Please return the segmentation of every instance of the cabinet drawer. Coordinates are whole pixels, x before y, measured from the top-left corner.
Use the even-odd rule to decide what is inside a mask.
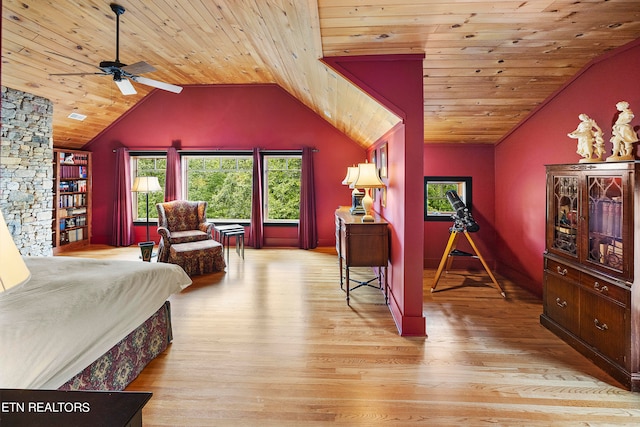
[[[625,288],[584,273],[581,276],[580,283],[584,288],[599,294],[621,304],[626,307],[629,306],[630,298],[630,291]]]
[[[579,333],[579,293],[580,289],[577,284],[568,281],[561,277],[545,272],[545,293],[544,297],[545,301],[545,311],[547,316],[566,329],[577,336]]]
[[[591,345],[599,352],[623,366],[627,366],[626,348],[627,338],[625,316],[626,308],[606,298],[583,289],[580,296],[582,304],[582,308],[580,318],[580,338]]]
[[[579,271],[573,268],[561,263],[551,259],[545,259],[546,264],[546,268],[548,271],[566,278],[577,282],[579,279]]]

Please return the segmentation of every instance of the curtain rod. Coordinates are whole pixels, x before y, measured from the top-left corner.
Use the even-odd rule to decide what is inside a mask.
[[[176,151],[180,153],[184,152],[191,153],[213,153],[222,151],[227,152],[243,152],[251,153],[253,150],[240,150],[228,149],[214,148],[216,149],[204,150],[197,150],[181,149]],[[135,149],[131,149],[130,152],[151,153],[166,153],[166,149],[153,149],[145,150]],[[271,153],[288,152],[299,151],[303,149],[290,149],[272,150],[266,149],[262,151]],[[320,152],[320,149],[314,148],[311,150],[314,152]],[[118,150],[115,149],[111,151],[114,153]]]

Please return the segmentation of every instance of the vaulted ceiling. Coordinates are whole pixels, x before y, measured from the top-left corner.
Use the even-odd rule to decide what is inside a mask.
[[[118,1],[127,10],[120,18],[120,61],[129,65],[142,60],[158,69],[143,76],[177,85],[276,83],[365,148],[400,120],[320,60],[332,56],[424,53],[424,142],[496,143],[551,94],[572,78],[589,60],[640,37],[640,0],[180,0]],[[115,60],[116,19],[108,0],[2,0],[2,85],[50,99],[54,104],[54,146],[79,149],[149,93],[153,88],[134,82],[138,94],[123,96],[109,76],[50,76],[59,73],[100,72],[91,64]],[[82,123],[67,117],[73,112],[88,116]]]

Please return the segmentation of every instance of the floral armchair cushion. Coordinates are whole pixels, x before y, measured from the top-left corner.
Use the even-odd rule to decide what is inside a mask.
[[[188,201],[181,200],[156,204],[158,215],[158,232],[161,237],[158,254],[158,262],[167,262],[169,255],[170,245],[212,239],[212,234],[213,223],[207,223],[206,214],[207,202],[203,201]]]

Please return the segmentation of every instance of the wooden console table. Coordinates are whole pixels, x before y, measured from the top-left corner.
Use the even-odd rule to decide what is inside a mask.
[[[350,300],[350,291],[363,286],[375,287],[384,291],[385,303],[387,303],[388,296],[387,289],[387,267],[389,259],[389,236],[388,223],[374,213],[375,222],[362,222],[362,215],[353,215],[349,213],[349,206],[340,207],[335,211],[336,233],[336,247],[339,259],[340,269],[340,283],[341,289],[345,289],[344,285],[346,281],[346,299],[348,305]],[[377,276],[369,281],[357,282],[349,277],[349,267],[379,267]],[[378,286],[372,286],[371,282],[378,279]],[[358,286],[350,287],[350,281],[356,282]],[[345,273],[343,282],[343,264]]]

